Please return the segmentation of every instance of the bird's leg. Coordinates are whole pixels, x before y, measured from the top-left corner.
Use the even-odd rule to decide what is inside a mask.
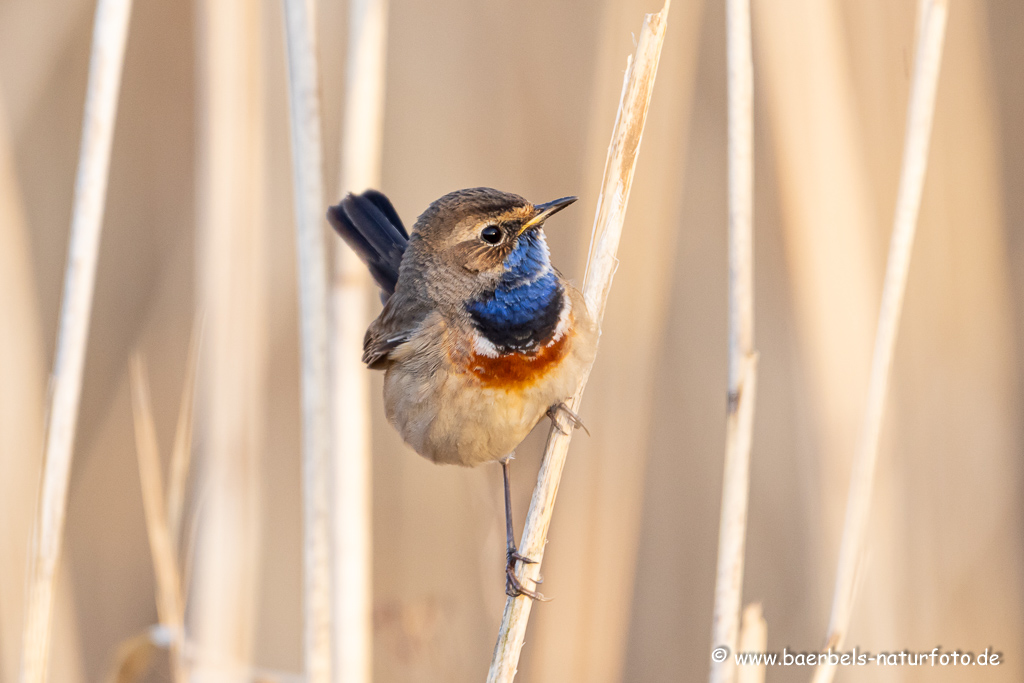
[[[568,435],[569,433],[557,419],[558,413],[563,413],[573,428],[581,428],[590,437],[589,431],[578,414],[569,408],[565,402],[560,402],[550,407],[547,412],[548,416],[559,430],[564,434]]]
[[[513,525],[511,504],[510,475],[509,463],[514,457],[510,455],[500,461],[503,469],[504,494],[506,525],[507,555],[509,566],[513,565],[515,560],[521,561],[527,564],[535,563],[535,561],[520,554],[515,543]]]
[[[515,564],[517,560],[527,564],[533,564],[535,561],[519,553],[514,538],[511,503],[510,479],[509,462],[513,457],[511,454],[500,460],[503,472],[507,548],[506,559],[506,594],[512,597],[524,595],[533,599],[543,601],[547,599],[535,591],[526,588],[515,574]],[[535,583],[542,583],[539,578]]]

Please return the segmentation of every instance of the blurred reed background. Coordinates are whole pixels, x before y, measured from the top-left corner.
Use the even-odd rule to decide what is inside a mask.
[[[120,648],[158,621],[157,594],[137,459],[130,358],[138,350],[168,488],[193,337],[201,327],[195,424],[180,553],[193,541],[186,622],[196,652],[250,664],[229,673],[241,680],[292,680],[303,668],[303,530],[299,326],[284,12],[277,1],[169,3],[135,0],[125,58],[57,593],[50,681],[105,681]],[[708,671],[724,440],[727,375],[726,87],[724,2],[675,0],[626,222],[599,355],[581,410],[593,436],[574,438],[545,555],[544,591],[556,599],[535,608],[517,681],[568,682],[704,680]],[[1014,0],[951,0],[928,171],[883,429],[868,553],[847,645],[874,651],[996,648],[1006,659],[997,669],[842,669],[839,681],[1024,680],[1024,595],[1021,355],[1024,335],[1024,5]],[[755,119],[755,314],[760,361],[753,443],[744,602],[762,600],[770,649],[817,650],[826,632],[852,456],[862,416],[899,170],[916,36],[913,0],[752,0]],[[380,183],[408,224],[434,198],[456,188],[488,184],[540,201],[577,193],[582,201],[548,228],[554,261],[579,283],[630,36],[658,3],[617,0],[554,3],[391,0],[387,12],[386,81]],[[0,682],[17,681],[31,539],[79,146],[95,3],[89,0],[0,0]],[[376,373],[370,376],[373,679],[379,681],[476,681],[485,675],[503,608],[503,519],[499,470],[438,468],[410,453],[383,419]],[[341,169],[350,7],[342,0],[319,0],[316,9],[322,111],[324,203],[377,171]],[[540,429],[517,451],[515,519],[523,520],[546,430]],[[768,681],[807,681],[810,669],[772,668]],[[166,655],[157,655],[144,681],[172,681]],[[377,312],[376,295],[365,292],[368,315]]]

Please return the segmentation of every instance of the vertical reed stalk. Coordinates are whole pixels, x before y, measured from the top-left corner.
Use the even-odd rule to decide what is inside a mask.
[[[372,633],[371,458],[368,372],[361,362],[362,342],[368,319],[369,278],[365,267],[350,249],[338,248],[335,255],[332,295],[333,303],[332,383],[334,492],[334,599],[336,678],[354,683],[368,683],[372,677]],[[385,82],[387,0],[353,0],[350,4],[350,18],[345,101],[342,129],[340,194],[380,186]]]
[[[187,359],[174,441],[171,454],[169,483],[167,493],[167,516],[170,537],[175,550],[175,554],[180,563],[182,555],[179,551],[181,536],[181,528],[187,484],[191,467],[194,405],[194,395],[196,380],[196,371],[201,333],[201,323],[197,316],[191,337]],[[183,592],[187,594],[187,585],[183,584]]]
[[[216,653],[216,674],[207,660],[197,662],[197,677],[218,676],[228,680],[242,680],[252,658],[260,564],[260,470],[266,336],[262,279],[264,268],[264,138],[262,5],[244,0],[202,0],[197,4],[199,68],[199,129],[197,195],[198,288],[204,321],[199,392],[202,409],[198,425],[202,438],[202,487],[206,493],[198,528],[194,598],[190,612],[191,632],[201,650]],[[180,421],[171,467],[168,524],[177,543],[188,455],[188,421]]]
[[[874,261],[876,228],[875,195],[868,163],[869,135],[859,121],[852,58],[847,47],[849,26],[844,25],[842,8],[836,3],[808,3],[801,0],[774,0],[771,12],[753,11],[759,92],[769,126],[778,188],[789,291],[806,385],[807,419],[813,426],[814,449],[799,449],[794,465],[811,476],[797,488],[803,489],[808,505],[819,509],[801,527],[809,537],[807,573],[812,577],[810,591],[829,592],[835,576],[825,576],[832,568],[821,560],[839,543],[849,462],[867,389],[871,348],[881,286],[881,265]]]
[[[13,681],[17,679],[27,561],[35,500],[35,490],[41,472],[45,375],[38,305],[35,289],[30,237],[6,118],[0,106],[0,320],[5,321],[5,333],[0,334],[0,430],[0,557],[5,558],[0,564],[0,681]]]
[[[130,373],[137,456],[146,523],[157,587],[157,604],[160,623],[169,633],[169,645],[172,676],[175,683],[187,683],[188,675],[182,656],[184,637],[184,602],[177,558],[169,527],[162,480],[160,458],[149,388],[142,357],[137,352],[130,361]]]
[[[739,632],[748,505],[750,457],[757,375],[757,355],[753,348],[753,244],[752,221],[753,193],[753,72],[751,46],[749,0],[727,0],[728,127],[729,183],[729,347],[727,428],[712,639],[713,645],[727,647],[731,653],[736,651]],[[710,683],[731,683],[735,678],[735,666],[730,656],[721,661],[711,661]]]
[[[666,31],[670,0],[666,0],[661,12],[645,16],[634,57],[628,59],[618,111],[609,148],[596,213],[583,291],[587,306],[596,323],[600,327],[617,263],[616,257],[644,127]],[[558,487],[572,436],[552,424],[523,532],[519,551],[537,562],[518,568],[517,575],[526,586],[534,585],[538,578]],[[521,596],[507,600],[487,679],[489,683],[508,683],[514,679],[533,602],[529,597]],[[588,367],[568,405],[571,410],[577,411],[590,373]]]
[[[743,611],[741,628],[736,651],[743,652],[765,652],[767,648],[767,626],[760,603],[751,603],[746,606]],[[739,666],[736,675],[736,683],[764,683],[766,676],[766,664]]]
[[[28,581],[30,547],[43,455],[46,373],[28,225],[9,132],[8,121],[0,110],[0,318],[11,333],[0,333],[0,436],[0,557],[5,558],[0,564],[0,681],[17,681],[26,601],[25,587]],[[82,679],[76,611],[67,568],[59,573],[54,606],[54,641],[57,646],[52,655],[52,676],[64,683],[76,683]]]
[[[21,683],[42,683],[46,680],[55,587],[65,521],[74,440],[95,280],[96,265],[106,196],[110,158],[132,0],[99,0],[95,17],[80,154],[76,179],[73,213],[49,412],[43,476],[35,529],[28,603],[25,624],[20,677]]]
[[[296,222],[301,331],[303,430],[305,637],[306,672],[310,683],[326,683],[332,679],[332,604],[330,554],[330,416],[328,376],[327,293],[325,250],[321,123],[315,33],[315,7],[312,0],[284,0],[293,163],[293,179]]]
[[[842,647],[849,627],[869,523],[879,439],[893,356],[927,165],[937,86],[943,48],[948,7],[946,0],[920,0],[917,44],[908,110],[901,171],[891,240],[873,355],[866,408],[852,471],[826,647],[836,649]],[[817,667],[813,679],[815,683],[831,683],[836,668],[827,664]]]

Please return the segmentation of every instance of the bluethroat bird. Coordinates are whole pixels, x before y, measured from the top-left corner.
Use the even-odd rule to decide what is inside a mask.
[[[432,203],[418,218],[410,235],[389,200],[377,190],[347,196],[327,213],[332,226],[366,264],[381,291],[384,308],[365,333],[363,360],[370,368],[385,370],[383,393],[387,418],[414,451],[436,463],[474,466],[498,460],[503,468],[507,538],[506,593],[542,597],[521,584],[514,571],[516,561],[533,562],[518,553],[512,527],[508,463],[516,447],[546,414],[561,430],[560,413],[569,425],[581,426],[579,419],[565,404],[596,351],[598,332],[582,296],[551,264],[543,228],[546,220],[575,201],[575,196],[535,205],[517,195],[486,188],[453,191]]]

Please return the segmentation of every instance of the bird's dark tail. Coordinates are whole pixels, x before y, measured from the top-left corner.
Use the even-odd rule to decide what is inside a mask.
[[[368,190],[359,195],[347,194],[339,204],[329,208],[327,216],[330,223],[343,239],[367,265],[375,281],[382,291],[381,296],[384,301],[394,293],[398,277],[400,264],[409,239],[409,235],[393,206],[385,195],[375,190]]]

